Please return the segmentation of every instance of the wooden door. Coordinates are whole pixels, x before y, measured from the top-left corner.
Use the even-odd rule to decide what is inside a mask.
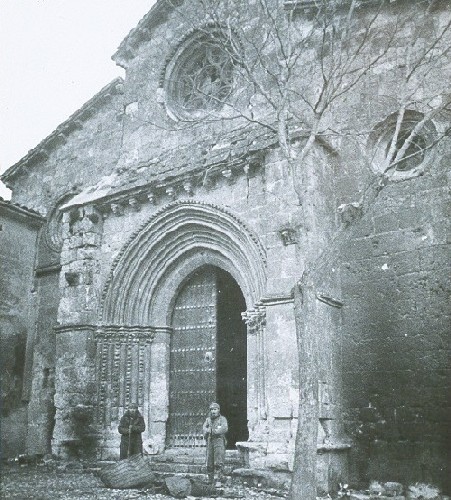
[[[213,267],[206,266],[196,271],[188,280],[179,292],[175,304],[172,321],[173,332],[171,337],[170,366],[169,415],[167,433],[167,447],[199,447],[205,445],[202,432],[202,426],[210,404],[216,398],[216,358],[217,296],[216,273]]]

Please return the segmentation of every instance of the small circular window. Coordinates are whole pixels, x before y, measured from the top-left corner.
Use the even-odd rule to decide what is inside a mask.
[[[399,129],[394,147],[391,147],[397,126],[398,115],[395,113],[376,126],[369,138],[369,147],[373,152],[373,166],[376,171],[388,173],[403,178],[415,175],[424,168],[429,156],[430,149],[436,135],[435,128],[431,121],[424,121],[424,115],[415,111],[407,110]],[[415,130],[420,122],[422,126]]]
[[[219,29],[199,30],[180,46],[166,69],[165,80],[165,88],[166,102],[169,112],[177,118],[192,119],[201,118],[208,114],[220,111],[225,105],[233,87],[233,59],[232,44]]]

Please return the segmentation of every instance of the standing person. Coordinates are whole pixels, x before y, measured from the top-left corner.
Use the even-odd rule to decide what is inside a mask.
[[[207,442],[206,452],[207,464],[207,470],[209,482],[213,485],[215,471],[217,472],[219,481],[222,481],[223,468],[225,459],[226,441],[225,435],[228,430],[228,426],[227,419],[220,414],[220,407],[218,403],[211,403],[209,408],[210,414],[205,421],[203,428],[204,436]]]
[[[143,416],[140,413],[136,404],[130,404],[128,409],[121,418],[118,430],[121,435],[120,454],[120,459],[124,459],[136,454],[142,454],[143,450],[141,433],[145,431],[145,424]]]

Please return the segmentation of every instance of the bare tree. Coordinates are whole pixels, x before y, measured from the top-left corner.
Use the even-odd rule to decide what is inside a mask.
[[[435,78],[449,61],[451,45],[451,18],[442,2],[431,0],[408,2],[381,0],[255,0],[249,3],[238,0],[199,0],[192,17],[183,9],[183,22],[191,24],[208,47],[203,57],[212,61],[208,68],[192,68],[187,80],[167,83],[179,97],[180,108],[174,128],[204,126],[206,122],[229,122],[229,129],[245,132],[247,128],[258,127],[274,135],[285,159],[287,175],[293,185],[304,226],[302,271],[295,294],[301,389],[291,499],[311,500],[316,496],[316,468],[318,413],[316,353],[318,349],[318,339],[307,333],[302,313],[317,286],[319,272],[332,263],[353,231],[353,223],[337,225],[322,254],[318,254],[311,240],[316,235],[308,229],[314,225],[316,215],[310,185],[316,167],[310,156],[318,145],[332,155],[340,155],[336,144],[343,140],[352,142],[360,153],[363,167],[371,173],[370,180],[355,205],[361,216],[369,209],[394,172],[408,170],[410,161],[415,162],[450,133],[449,126],[427,134],[433,118],[449,118],[451,107],[449,77]],[[392,103],[392,113],[378,129],[367,129],[361,124],[339,119],[347,105],[347,98],[365,87],[373,76],[383,73],[394,85],[392,94],[385,97]],[[375,151],[379,154],[377,171],[372,170]],[[155,126],[168,127],[160,123],[154,121]]]

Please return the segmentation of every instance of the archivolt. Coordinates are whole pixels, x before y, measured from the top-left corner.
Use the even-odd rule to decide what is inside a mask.
[[[213,264],[230,272],[240,286],[245,297],[248,307],[252,307],[263,294],[266,280],[266,256],[265,251],[257,236],[246,227],[237,217],[220,207],[190,200],[172,203],[156,214],[137,231],[123,248],[115,261],[104,289],[100,319],[103,324],[130,325],[151,325],[162,326],[167,323],[172,299],[178,288],[189,273],[204,264]]]

